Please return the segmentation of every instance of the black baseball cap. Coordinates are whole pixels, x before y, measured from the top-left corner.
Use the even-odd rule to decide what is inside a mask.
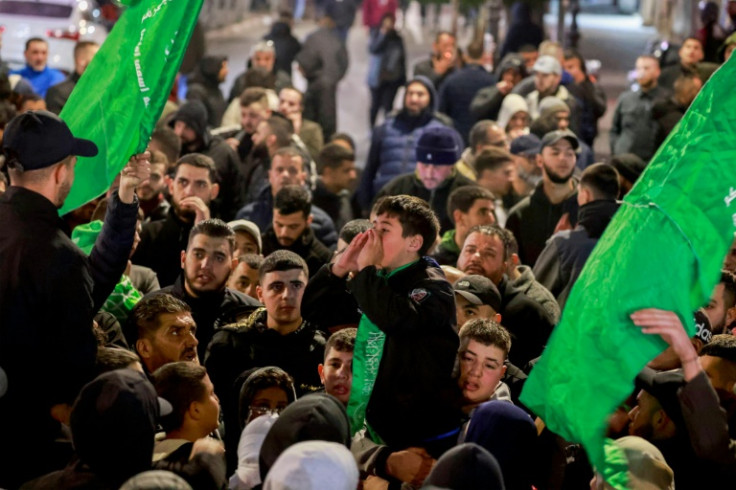
[[[539,154],[541,150],[541,140],[534,134],[520,135],[512,141],[510,147],[510,153],[514,155],[531,156]]]
[[[58,163],[71,155],[87,157],[97,156],[98,152],[96,144],[90,140],[75,138],[65,122],[56,115],[47,111],[39,110],[26,112],[15,117],[7,124],[3,137],[3,150],[11,150],[16,153],[21,170],[26,171],[42,169]]]
[[[683,374],[681,369],[659,372],[646,366],[637,376],[635,380],[635,384],[638,389],[642,389],[652,395],[659,402],[666,413],[673,421],[678,428],[685,429],[684,419],[677,394],[678,391],[685,383]]]
[[[554,144],[563,139],[568,140],[572,146],[573,150],[578,150],[580,145],[577,136],[571,131],[566,129],[564,130],[557,130],[549,132],[545,134],[541,141],[541,149]]]
[[[489,279],[480,275],[466,275],[457,280],[454,285],[454,291],[471,303],[475,305],[487,305],[492,307],[496,313],[500,312],[502,301],[501,296],[495,284]]]

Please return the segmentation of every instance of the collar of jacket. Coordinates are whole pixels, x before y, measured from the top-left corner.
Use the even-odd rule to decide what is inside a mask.
[[[11,185],[4,194],[0,198],[0,202],[10,204],[22,218],[28,218],[39,219],[47,222],[66,231],[67,227],[64,221],[58,216],[58,210],[54,204],[44,196],[34,191],[23,187]]]
[[[595,200],[580,207],[578,213],[578,225],[583,227],[591,238],[599,238],[611,220],[613,216],[618,209],[620,203],[614,200]]]
[[[216,308],[223,303],[226,291],[224,286],[222,290],[202,293],[196,297],[190,295],[186,289],[184,284],[185,278],[184,279],[185,272],[182,271],[175,282],[171,291],[172,295],[181,299],[191,307],[193,312],[209,308]]]

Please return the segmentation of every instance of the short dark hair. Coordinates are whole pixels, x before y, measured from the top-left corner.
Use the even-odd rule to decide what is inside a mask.
[[[503,244],[504,248],[504,252],[503,256],[504,262],[510,258],[511,254],[510,246],[507,231],[497,225],[479,225],[470,229],[468,233],[468,237],[474,233],[479,233],[488,236],[497,236]]]
[[[266,89],[274,90],[276,85],[276,76],[274,72],[270,71],[263,67],[258,67],[252,66],[245,71],[244,78],[244,85],[247,87],[256,87]]]
[[[199,153],[190,153],[179,158],[174,167],[174,175],[176,175],[181,165],[188,165],[200,168],[207,169],[209,172],[209,178],[212,184],[218,182],[216,167],[213,159],[206,155]]]
[[[726,309],[736,306],[736,275],[732,272],[724,268],[721,272],[721,278],[719,282],[720,283],[724,284],[723,300],[725,305]]]
[[[494,171],[501,167],[508,162],[513,162],[513,156],[507,151],[505,149],[492,147],[482,150],[475,160],[475,167],[478,176],[482,175],[482,171],[489,170]]]
[[[239,263],[243,263],[247,264],[250,268],[255,270],[259,270],[264,261],[264,257],[259,254],[243,254],[238,257]]]
[[[134,353],[127,349],[116,347],[109,347],[101,346],[97,348],[96,365],[96,374],[99,375],[109,371],[120,369],[127,368],[132,364],[136,362],[140,362],[140,358]]]
[[[77,42],[74,48],[73,55],[76,58],[82,50],[83,50],[90,47],[99,47],[99,44],[97,42],[93,41],[86,40],[82,40]]]
[[[483,54],[484,43],[483,43],[482,39],[476,39],[469,43],[466,48],[466,52],[469,59],[478,60],[482,58]]]
[[[701,40],[697,37],[693,36],[687,36],[683,41],[681,45],[681,48],[686,42],[691,41],[695,41],[701,46],[701,50],[703,48],[703,44]]]
[[[717,357],[736,363],[736,336],[729,334],[719,334],[717,335],[713,335],[711,340],[708,344],[704,345],[699,354],[700,356],[709,355],[707,356]]]
[[[291,137],[294,133],[293,123],[278,113],[275,113],[265,121],[269,127],[270,131],[276,138],[276,144],[278,148],[288,147],[291,143]]]
[[[358,234],[368,230],[373,226],[370,221],[366,219],[355,219],[346,223],[340,231],[339,238],[345,242],[349,244]]]
[[[615,200],[619,193],[619,174],[613,166],[606,163],[596,163],[586,168],[582,173],[580,181],[580,186],[590,190],[595,200]]]
[[[276,210],[282,215],[289,215],[297,212],[301,212],[305,218],[308,218],[311,212],[311,198],[310,194],[304,187],[297,185],[287,185],[278,191],[274,198],[274,210]]]
[[[587,70],[585,60],[581,54],[577,51],[573,49],[569,48],[563,51],[563,59],[566,60],[577,59],[580,65],[580,69],[583,74],[587,75]]]
[[[259,269],[259,278],[262,279],[266,274],[271,272],[286,271],[297,269],[301,269],[307,277],[310,274],[306,263],[302,257],[295,253],[287,250],[277,250],[268,255]]]
[[[41,42],[48,45],[48,41],[40,37],[32,37],[27,40],[25,44],[25,51],[27,51],[32,43],[37,42]]]
[[[31,94],[22,95],[21,98],[20,102],[21,106],[27,102],[33,102],[44,101],[44,98],[39,95],[35,93],[31,93]]]
[[[304,171],[306,167],[305,156],[295,148],[291,146],[285,146],[277,150],[268,162],[268,167],[270,171],[272,161],[277,157],[282,157],[290,160],[295,157],[299,157],[301,162],[302,167],[302,171]]]
[[[522,46],[518,48],[518,53],[529,53],[538,52],[538,46],[534,46],[536,45],[529,43],[527,43],[522,45]]]
[[[191,229],[188,240],[188,248],[195,236],[200,234],[214,238],[222,238],[226,239],[230,247],[231,254],[235,248],[235,233],[224,221],[215,218],[201,221],[198,223]]]
[[[492,143],[488,135],[489,130],[494,127],[498,127],[498,125],[495,121],[486,119],[476,122],[471,129],[469,135],[469,145],[472,150],[479,145],[487,145]]]
[[[510,230],[503,228],[502,229],[505,235],[506,240],[505,241],[505,245],[508,251],[507,255],[510,257],[511,255],[516,254],[518,255],[519,250],[518,243],[514,235]]]
[[[154,130],[151,136],[151,141],[155,141],[158,145],[160,150],[165,154],[169,162],[176,162],[178,159],[181,152],[181,140],[171,127],[163,125]]]
[[[285,371],[279,367],[271,366],[267,366],[253,371],[244,381],[240,389],[238,400],[239,415],[240,427],[242,428],[245,424],[248,414],[249,407],[258,391],[273,387],[280,388],[286,393],[288,403],[292,403],[296,398],[294,384],[294,379]]]
[[[355,161],[355,155],[353,151],[351,151],[343,146],[335,143],[329,143],[323,147],[318,156],[317,161],[317,170],[318,174],[322,174],[325,168],[336,169],[340,168],[344,161]]]
[[[343,141],[347,143],[353,150],[355,152],[357,147],[354,138],[347,133],[341,132],[332,134],[329,138],[328,143],[333,143],[337,141]]]
[[[244,90],[240,96],[239,101],[241,107],[246,107],[254,103],[258,103],[262,104],[267,108],[269,107],[268,102],[268,95],[266,89],[259,87],[249,87]]]
[[[661,65],[660,61],[656,56],[648,54],[644,54],[637,56],[636,60],[640,59],[647,59],[655,61],[658,67]]]
[[[422,247],[417,251],[420,256],[425,255],[435,241],[440,229],[437,217],[427,202],[418,197],[406,195],[399,195],[385,197],[377,201],[371,212],[377,216],[384,214],[397,218],[402,226],[402,237],[406,238],[415,235],[420,235],[423,239]]]
[[[160,422],[165,433],[182,427],[186,413],[193,402],[203,401],[207,394],[204,379],[207,374],[206,369],[201,365],[187,361],[166,363],[153,373],[153,383],[158,395],[168,401],[174,410],[168,415],[160,418]]]
[[[473,340],[487,346],[495,346],[502,350],[504,354],[504,360],[507,358],[511,347],[511,338],[509,332],[496,321],[491,319],[475,318],[465,323],[459,330],[460,350],[461,355],[465,351],[470,340]]]
[[[333,348],[337,351],[344,352],[354,352],[355,343],[357,334],[357,328],[345,328],[334,333],[330,336],[325,346],[324,353],[324,359],[327,360],[327,356],[330,349]]]
[[[456,209],[466,214],[478,199],[486,199],[492,202],[495,198],[493,194],[488,190],[478,185],[466,185],[455,189],[450,194],[447,203],[447,209],[448,217],[454,222],[453,214]]]
[[[155,150],[151,152],[150,164],[164,164],[167,171],[170,162],[167,156],[163,151]]]
[[[131,317],[137,329],[138,338],[149,337],[153,335],[161,326],[159,316],[163,314],[178,313],[191,313],[191,308],[181,300],[169,294],[163,293],[157,293],[143,298],[136,304],[131,313]]]

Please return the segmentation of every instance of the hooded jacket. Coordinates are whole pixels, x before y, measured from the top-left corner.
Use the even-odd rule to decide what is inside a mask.
[[[515,1],[511,8],[511,22],[507,33],[501,48],[500,56],[503,57],[507,54],[517,52],[524,45],[529,44],[536,47],[545,39],[543,28],[531,20],[531,5],[524,1]]]
[[[198,100],[191,100],[182,105],[171,117],[168,125],[173,128],[177,121],[182,121],[195,131],[197,142],[188,148],[183,144],[181,156],[190,153],[201,153],[213,159],[215,165],[220,191],[217,198],[212,201],[211,211],[214,217],[219,217],[226,221],[230,221],[239,208],[242,201],[241,190],[242,177],[239,166],[240,164],[238,154],[219,136],[213,136],[207,128],[207,110],[204,104]]]
[[[501,401],[491,401],[483,404],[475,410],[468,426],[465,442],[477,443],[495,457],[503,473],[506,490],[529,490],[534,480],[535,468],[530,457],[536,453],[537,437],[537,430],[531,417],[524,410],[509,403]]]
[[[470,104],[470,111],[475,121],[484,120],[497,120],[501,105],[505,97],[498,89],[495,84],[478,91]],[[504,57],[495,72],[496,80],[502,80],[504,72],[514,69],[523,79],[526,75],[526,69],[523,58],[515,53],[510,53]]]
[[[271,30],[263,39],[273,41],[276,57],[274,67],[277,72],[281,71],[287,74],[291,73],[293,62],[301,48],[301,43],[292,35],[291,28],[288,23],[278,21],[273,24]]]
[[[430,101],[427,107],[417,115],[411,115],[405,107],[396,114],[390,117],[380,126],[374,129],[368,157],[364,171],[357,192],[358,201],[365,212],[369,209],[376,194],[391,180],[400,175],[413,172],[417,163],[415,154],[416,144],[423,132],[430,128],[446,125],[436,115],[437,96],[434,86],[430,80],[422,76],[418,76],[407,82],[407,87],[416,82],[420,83],[429,91]],[[464,144],[459,140],[458,144],[461,148]]]
[[[341,490],[353,490],[358,487],[359,475],[356,463],[350,451],[342,444],[334,442],[318,441],[303,441],[295,444],[286,449],[278,458],[268,473],[264,485],[263,490],[279,490],[291,488],[303,488]]]
[[[265,480],[269,472],[281,454],[287,449],[297,443],[305,441],[324,441],[338,443],[348,448],[350,447],[350,431],[348,418],[344,405],[333,396],[323,393],[315,393],[303,397],[288,406],[280,415],[267,434],[260,451],[259,464],[261,478]]]
[[[533,272],[538,282],[548,289],[557,299],[559,305],[562,310],[575,282],[579,276],[585,263],[606,227],[619,207],[619,203],[611,200],[595,200],[580,207],[578,217],[578,226],[573,230],[565,230],[554,235],[547,243],[534,266]]]
[[[219,76],[223,63],[227,62],[227,57],[223,56],[206,56],[200,60],[199,64],[196,70],[189,80],[186,98],[188,100],[198,100],[202,102],[206,108],[207,112],[207,122],[210,127],[219,127],[221,123],[223,115],[227,107],[227,103],[219,87],[220,83]]]
[[[424,483],[425,486],[431,486],[438,488],[472,490],[505,490],[503,473],[496,458],[484,448],[474,443],[465,443],[451,449],[438,459]]]
[[[516,113],[521,112],[529,113],[529,108],[525,99],[517,94],[509,94],[504,98],[498,113],[497,122],[500,128],[501,128],[505,131],[509,122]]]

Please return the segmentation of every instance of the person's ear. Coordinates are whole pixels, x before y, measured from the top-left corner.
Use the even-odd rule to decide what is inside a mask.
[[[169,175],[165,175],[164,180],[165,178],[165,185],[167,186],[169,193],[169,195],[173,196],[174,188],[175,178],[170,177]]]
[[[453,212],[453,219],[456,228],[461,224],[463,223],[464,212],[463,214],[459,209],[455,209]]]
[[[58,184],[64,181],[68,172],[68,167],[66,163],[62,162],[57,164],[53,172],[55,183]]]
[[[152,346],[149,340],[145,338],[142,338],[137,340],[135,345],[137,353],[141,358],[145,359],[149,359],[152,354]]]
[[[501,377],[503,378],[505,375],[507,371],[507,366],[505,363],[502,367],[501,372]]]
[[[256,292],[259,302],[264,303],[263,293],[263,289],[261,285],[257,285],[259,286],[256,286]]]
[[[201,405],[198,401],[194,401],[190,403],[190,404],[186,413],[191,419],[195,420],[199,420],[201,416]]]
[[[670,420],[663,408],[658,409],[660,410],[655,411],[652,417],[652,424],[655,429],[659,429],[661,430],[665,428]]]
[[[217,197],[219,193],[220,187],[218,183],[214,183],[211,188],[210,193],[210,199],[213,200]]]
[[[325,380],[323,372],[324,368],[324,366],[321,362],[319,365],[318,363],[318,375],[319,373],[320,380],[323,385],[325,384]]]
[[[500,313],[496,313],[495,317],[495,321],[500,324],[501,324],[502,319],[502,315]]]
[[[233,255],[233,257],[231,261],[231,272],[235,270],[237,267],[239,263],[239,258]]]
[[[541,152],[535,156],[535,160],[537,167],[542,168],[543,168],[543,160]]]
[[[311,226],[312,223],[314,218],[312,214],[311,214],[307,217],[306,222],[307,226]]]
[[[423,237],[420,235],[415,235],[410,238],[408,246],[408,251],[418,253],[421,248],[422,248],[423,242]]]
[[[180,252],[180,261],[181,269],[185,269],[186,253],[185,249]]]

